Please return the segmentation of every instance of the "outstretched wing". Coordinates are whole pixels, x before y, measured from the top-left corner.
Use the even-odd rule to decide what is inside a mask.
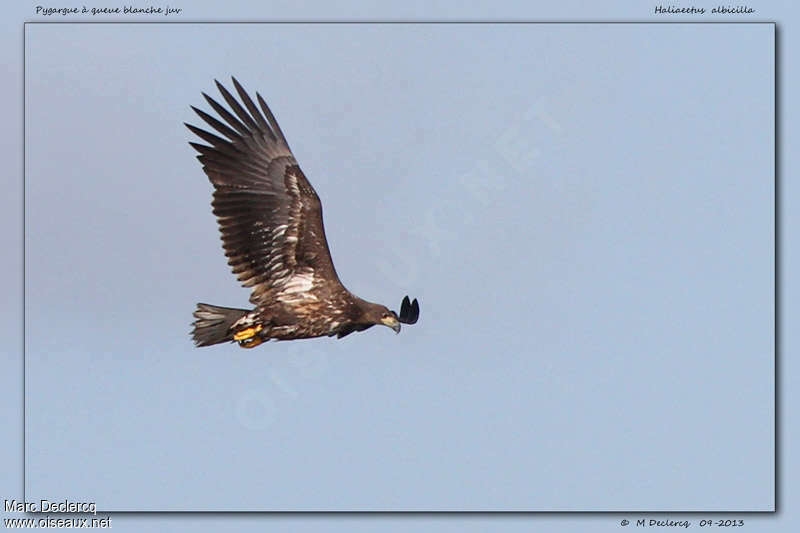
[[[234,77],[233,83],[244,107],[217,81],[216,86],[234,114],[203,92],[204,97],[224,123],[199,109],[191,108],[222,137],[188,124],[185,125],[208,144],[189,143],[201,154],[197,157],[215,189],[212,205],[220,227],[225,253],[235,275],[245,287],[252,287],[251,302],[256,305],[268,304],[272,294],[288,287],[298,290],[311,290],[311,284],[339,283],[330,255],[324,231],[320,199],[298,165],[278,124],[262,97],[255,93],[261,112]]]

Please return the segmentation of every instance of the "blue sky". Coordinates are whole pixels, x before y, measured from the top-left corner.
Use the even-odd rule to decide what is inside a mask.
[[[109,340],[102,352],[80,352],[85,348],[93,348],[101,339],[91,339],[68,325],[57,335],[38,337],[44,371],[28,384],[61,398],[68,389],[55,387],[58,376],[87,380],[81,383],[102,382],[110,368],[127,370],[126,375],[91,389],[92,394],[74,394],[78,408],[72,419],[48,398],[40,400],[53,411],[38,421],[45,432],[54,427],[50,422],[58,418],[74,437],[75,449],[81,450],[81,438],[113,448],[114,440],[74,429],[92,430],[80,424],[80,415],[98,416],[97,399],[111,400],[115,417],[136,410],[154,415],[133,421],[129,436],[155,428],[162,432],[150,446],[135,450],[145,455],[128,459],[133,464],[146,464],[150,453],[158,453],[158,445],[195,437],[200,420],[228,421],[234,435],[274,436],[276,426],[296,437],[303,428],[319,432],[318,420],[285,423],[287,419],[319,411],[324,398],[335,398],[339,403],[328,408],[347,417],[322,418],[324,435],[335,436],[337,431],[348,433],[371,421],[374,431],[365,444],[385,445],[395,459],[418,460],[432,449],[412,438],[421,427],[436,435],[468,435],[482,446],[447,452],[453,459],[453,474],[470,476],[454,464],[464,459],[489,459],[485,464],[502,465],[502,459],[517,466],[513,459],[535,454],[524,444],[551,444],[549,460],[582,467],[598,480],[608,480],[609,471],[598,467],[591,454],[608,459],[614,452],[638,450],[647,437],[633,430],[643,429],[659,437],[671,437],[670,420],[698,429],[703,415],[717,415],[731,409],[758,422],[764,409],[741,397],[724,397],[725,386],[700,394],[703,382],[724,364],[725,370],[739,376],[740,384],[757,382],[746,357],[715,360],[722,352],[753,353],[761,348],[757,338],[736,338],[740,341],[713,354],[704,348],[721,346],[715,332],[726,331],[747,337],[764,318],[763,307],[770,302],[758,301],[758,283],[764,280],[751,275],[764,265],[757,262],[759,248],[770,244],[759,239],[763,212],[741,212],[741,208],[756,205],[764,183],[750,181],[761,162],[759,150],[737,150],[731,146],[759,146],[765,139],[740,139],[740,127],[757,138],[763,114],[757,106],[769,103],[746,99],[765,80],[741,75],[742,64],[731,61],[720,44],[718,57],[712,54],[719,39],[708,38],[701,45],[708,55],[703,60],[683,61],[674,70],[656,69],[648,62],[673,56],[685,57],[697,43],[684,33],[670,50],[658,45],[658,37],[635,40],[641,47],[619,45],[619,36],[613,40],[584,37],[585,41],[554,37],[533,50],[542,51],[540,57],[523,56],[536,72],[507,70],[518,77],[512,88],[501,88],[489,82],[481,85],[477,64],[488,70],[521,65],[520,58],[508,53],[497,66],[480,60],[482,51],[446,50],[448,56],[473,53],[475,72],[442,63],[426,68],[394,57],[391,72],[382,72],[379,61],[367,65],[348,56],[336,64],[349,73],[358,73],[355,89],[339,82],[326,87],[324,100],[309,93],[309,84],[281,89],[281,80],[273,72],[247,77],[237,74],[247,87],[267,95],[301,163],[323,199],[326,210],[326,223],[336,264],[345,283],[358,294],[392,304],[406,292],[422,296],[428,321],[394,339],[371,332],[349,345],[324,341],[324,346],[264,346],[264,350],[279,347],[289,356],[281,363],[266,351],[256,356],[233,351],[224,356],[187,351],[177,345],[186,339],[170,337],[178,326],[186,328],[173,296],[179,295],[191,304],[197,299],[232,305],[244,303],[246,297],[226,270],[207,205],[209,189],[188,148],[181,154],[187,134],[180,130],[180,121],[191,118],[185,106],[198,103],[199,90],[211,90],[210,78],[246,68],[224,51],[214,58],[204,57],[206,72],[193,72],[196,80],[176,71],[168,74],[181,82],[136,92],[130,79],[107,81],[105,87],[93,87],[84,77],[93,66],[52,68],[51,90],[66,102],[72,96],[90,98],[108,112],[94,123],[128,124],[128,128],[114,128],[116,140],[138,141],[141,123],[165,124],[179,114],[173,133],[178,141],[162,140],[179,148],[172,150],[159,149],[148,153],[169,153],[174,159],[143,161],[132,152],[111,152],[122,158],[128,171],[141,177],[147,169],[157,167],[178,182],[160,181],[164,195],[156,198],[144,189],[129,190],[123,177],[107,173],[102,158],[83,163],[111,179],[90,188],[100,202],[75,185],[58,190],[69,197],[72,210],[88,204],[101,205],[96,220],[80,222],[67,215],[60,224],[40,220],[42,230],[57,228],[65,235],[88,233],[113,252],[112,259],[131,273],[126,287],[108,293],[108,282],[87,287],[95,291],[84,303],[58,297],[40,287],[42,302],[49,296],[53,301],[74,306],[70,315],[77,325],[81,317],[91,316],[108,326]],[[139,295],[167,272],[171,283],[159,290],[168,303],[155,331],[145,319],[117,331],[119,312],[112,307],[98,314],[96,302]],[[493,322],[440,307],[439,302],[447,302],[457,311],[472,309],[475,300],[486,306],[484,316],[494,317],[498,308],[513,309],[505,323],[517,333],[482,345]],[[629,439],[609,437],[602,429],[615,408],[628,407],[632,397],[651,399],[639,411],[638,425],[628,421]],[[123,216],[130,205],[145,205],[179,227],[180,235],[163,235]],[[81,470],[94,469],[79,489],[96,490],[119,482],[112,471],[102,480],[99,465],[120,465],[116,457],[79,456]],[[473,282],[475,278],[490,279],[493,270],[486,257],[509,249],[513,241],[517,245],[516,261],[502,273],[505,287]],[[80,268],[61,268],[61,281],[42,275],[39,279],[53,284],[46,289],[83,288],[82,281],[96,279],[102,268],[87,274],[86,264]],[[40,243],[42,250],[59,251],[48,256],[68,267],[94,247],[92,242],[73,242],[62,251],[55,240]],[[121,243],[154,242],[150,256],[132,264]],[[573,483],[541,483],[571,502],[596,494],[580,494]],[[519,435],[520,445],[505,448],[510,454],[493,463],[494,440],[506,443],[512,429]],[[692,178],[711,169],[728,186],[703,189]],[[108,98],[108,93],[146,103],[134,117]],[[170,468],[191,475],[192,458],[167,451]],[[194,451],[201,455],[229,444],[225,438],[206,435]],[[533,278],[548,281],[534,291],[535,299],[514,291],[514,287]],[[501,479],[519,483],[508,492],[513,498],[531,487],[523,473],[542,470],[525,470],[518,479],[507,475]],[[426,198],[456,194],[463,209],[424,202]],[[138,49],[121,54],[128,72],[135,72],[143,58]],[[436,62],[438,46],[403,51],[420,55],[423,65]],[[669,334],[687,329],[707,344],[692,347]],[[370,37],[363,36],[341,45],[381,55],[382,49],[364,45]],[[671,102],[676,95],[683,98],[679,107],[653,109],[645,105],[647,95],[659,102]],[[698,293],[714,297],[718,307],[690,309]],[[398,488],[417,486],[412,475],[394,469]],[[651,378],[634,380],[627,387],[611,386],[621,373]],[[745,99],[753,107],[732,117],[723,110]],[[340,197],[365,196],[364,203],[342,211]],[[351,452],[354,461],[369,464],[371,450],[366,446]],[[142,350],[140,332],[159,333],[151,342],[168,341]],[[219,503],[218,495],[182,494],[202,508],[205,498]],[[486,58],[502,56],[504,35],[497,35],[498,48],[485,47]],[[42,487],[52,488],[65,481],[56,475],[37,478]],[[458,76],[468,81],[457,92],[439,88]],[[533,430],[534,421],[539,429],[562,430],[560,437],[547,440]],[[427,217],[402,226],[396,223],[415,209]],[[698,412],[693,392],[717,399]],[[224,474],[213,469],[194,473],[200,483]],[[56,91],[58,80],[83,80],[85,85]],[[686,447],[681,459],[708,459],[695,447]],[[343,191],[338,176],[349,176],[362,187]],[[687,471],[677,472],[656,472],[671,481],[684,482]],[[470,230],[468,238],[480,241],[482,247],[464,251],[465,230]],[[397,72],[399,65],[415,73],[431,74],[420,81]],[[665,425],[647,425],[653,411],[667,416]],[[546,415],[532,414],[525,408],[531,405],[554,407]],[[94,54],[123,49],[112,45],[114,37],[104,36],[105,50],[94,50]],[[378,86],[391,96],[382,102],[366,88]],[[454,495],[468,500],[470,488],[476,486],[474,478],[464,480],[464,493]],[[260,372],[241,382],[242,371],[260,363]],[[418,92],[439,97],[440,106],[414,97]],[[400,227],[403,233],[386,246],[386,232]],[[370,228],[349,229],[367,216],[375,222]],[[82,359],[96,366],[87,375],[78,375]],[[580,439],[595,435],[595,451],[586,450]],[[68,355],[76,374],[63,374],[68,367],[56,355]],[[635,359],[655,339],[660,350],[648,350],[645,361]],[[633,462],[658,456],[658,449],[648,450],[643,456],[628,458]],[[76,337],[60,347],[54,340],[72,331]],[[194,259],[187,266],[172,262],[172,254]],[[137,300],[136,310],[149,310],[150,297]],[[200,381],[212,366],[216,376],[214,383]],[[403,404],[391,400],[410,396],[407,392],[424,393]],[[399,426],[412,429],[408,438],[391,432]],[[701,217],[676,220],[671,214],[688,212]],[[462,265],[461,276],[446,277],[454,265]],[[753,55],[752,65],[761,65],[751,42],[746,51]],[[734,87],[714,85],[717,80],[741,81]],[[209,405],[181,404],[188,398],[208,401]],[[493,89],[502,97],[481,99],[487,89]],[[408,425],[424,409],[428,420]],[[756,305],[744,310],[732,304],[743,300]],[[162,76],[167,69],[151,59],[150,64]],[[613,332],[633,332],[633,338],[614,338]],[[162,493],[155,491],[146,496],[156,499],[170,488],[168,479]],[[461,354],[460,366],[451,365],[451,353]],[[339,36],[331,35],[321,42],[342,44]],[[417,157],[398,157],[398,145]],[[691,250],[691,262],[672,252]],[[664,322],[664,310],[689,310],[696,314],[672,312]],[[337,161],[336,154],[355,152],[347,161]],[[736,299],[724,290],[738,282]],[[425,43],[440,36],[417,36],[413,40]],[[733,408],[726,400],[741,401],[745,411]],[[620,483],[618,496],[625,497],[625,489],[634,483]],[[446,185],[454,179],[461,186],[456,193]],[[171,110],[171,101],[182,101],[183,110]],[[616,239],[617,252],[609,253],[609,239]],[[748,325],[746,331],[736,331],[737,319]],[[688,363],[701,374],[682,373]],[[754,450],[731,451],[751,458]],[[655,298],[661,304],[654,309],[645,305]],[[519,428],[518,420],[531,421],[531,427]],[[69,153],[70,139],[57,149]],[[602,359],[586,358],[586,354],[610,355]],[[460,324],[458,319],[467,316],[477,321]],[[73,39],[65,52],[82,45]],[[356,98],[347,99],[347,92],[361,90]],[[197,182],[203,182],[204,190],[190,190]],[[643,310],[637,317],[629,314],[632,307]],[[747,446],[759,447],[761,441],[755,437]],[[376,183],[375,174],[393,178]],[[715,450],[720,465],[731,457],[722,456]],[[681,375],[685,380],[653,379]],[[69,128],[51,133],[63,133],[62,140],[68,138]],[[172,416],[171,425],[163,420],[164,411]],[[660,176],[675,178],[666,187]],[[227,404],[210,405],[211,400],[228,400]],[[359,497],[349,489],[340,497]],[[641,178],[643,168],[652,177],[648,181]],[[571,415],[574,426],[565,422],[564,413]],[[488,102],[470,109],[468,102]],[[715,317],[702,323],[692,317]],[[435,480],[427,493],[437,494]],[[730,259],[737,259],[733,270],[720,267],[733,264]],[[652,290],[654,275],[661,291]],[[207,296],[193,294],[205,286]],[[654,331],[645,328],[655,323],[662,326]],[[420,106],[425,120],[418,127]],[[446,160],[450,165],[443,169],[437,160]],[[374,482],[377,489],[384,485],[383,478]],[[373,256],[364,258],[363,249],[369,249]],[[333,384],[345,386],[331,394]],[[165,44],[153,37],[151,46]],[[125,432],[114,437],[125,443]],[[69,106],[61,106],[65,116],[69,116]],[[611,158],[624,150],[626,158]],[[357,363],[360,376],[350,372]],[[425,185],[434,192],[419,193]],[[133,404],[124,404],[124,398],[134,398]],[[443,139],[441,132],[457,132]],[[106,422],[113,423],[113,417],[106,412]],[[311,101],[311,112],[301,107]],[[377,40],[390,38],[382,31]],[[64,352],[64,345],[70,345],[74,351]],[[634,329],[620,321],[633,321]],[[484,493],[476,501],[489,501]],[[333,446],[340,459],[344,452]],[[57,238],[59,232],[43,231]],[[230,442],[242,443],[243,439],[231,438]],[[599,58],[615,58],[604,64]],[[569,206],[557,200],[569,198]],[[655,129],[653,123],[670,127]],[[183,65],[188,71],[198,65]],[[643,266],[649,276],[640,276]],[[764,397],[751,388],[754,397]],[[447,473],[447,463],[438,465]],[[661,239],[653,244],[653,233]],[[686,123],[696,126],[687,132]],[[715,64],[713,72],[705,61]],[[438,395],[440,404],[430,401]],[[28,250],[36,254],[36,244]],[[704,443],[714,449],[714,441]],[[247,448],[238,453],[246,457]],[[288,477],[299,475],[294,469]]]
[[[772,507],[773,201],[773,27],[763,26],[571,25],[29,25],[27,36],[27,441],[27,492],[30,499],[56,493],[97,499],[101,508],[119,510],[382,510],[726,509]],[[186,144],[189,107],[229,73],[266,97],[321,199],[332,253],[343,282],[358,295],[396,307],[405,293],[421,298],[423,320],[397,337],[384,328],[351,337],[269,345],[245,353],[233,345],[197,351],[185,335],[195,301],[243,306],[246,294],[228,273],[208,206],[210,187]],[[52,441],[64,442],[61,456],[52,454]],[[750,428],[748,439],[737,438],[741,424]],[[37,335],[38,324],[51,324],[48,335]],[[143,491],[157,473],[162,484]]]

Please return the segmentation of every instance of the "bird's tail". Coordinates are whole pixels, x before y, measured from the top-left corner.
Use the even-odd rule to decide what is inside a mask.
[[[196,346],[208,346],[224,342],[233,341],[235,332],[231,329],[233,325],[250,312],[246,310],[216,306],[202,303],[198,303],[193,315],[196,319],[193,323],[192,337]]]

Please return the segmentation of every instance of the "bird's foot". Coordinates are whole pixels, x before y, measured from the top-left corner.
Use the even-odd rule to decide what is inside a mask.
[[[249,339],[245,340],[238,341],[241,348],[249,349],[258,346],[264,342],[261,337],[253,337]]]
[[[244,341],[250,339],[263,329],[263,326],[261,324],[245,329],[234,334],[233,340],[238,341]]]

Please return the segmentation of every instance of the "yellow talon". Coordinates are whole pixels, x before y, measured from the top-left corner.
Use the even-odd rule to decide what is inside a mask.
[[[252,339],[240,341],[240,347],[248,349],[258,346],[264,342],[261,337],[253,337]]]
[[[264,328],[261,324],[254,326],[238,332],[232,337],[236,341],[243,341],[251,338],[255,336],[259,332]]]

